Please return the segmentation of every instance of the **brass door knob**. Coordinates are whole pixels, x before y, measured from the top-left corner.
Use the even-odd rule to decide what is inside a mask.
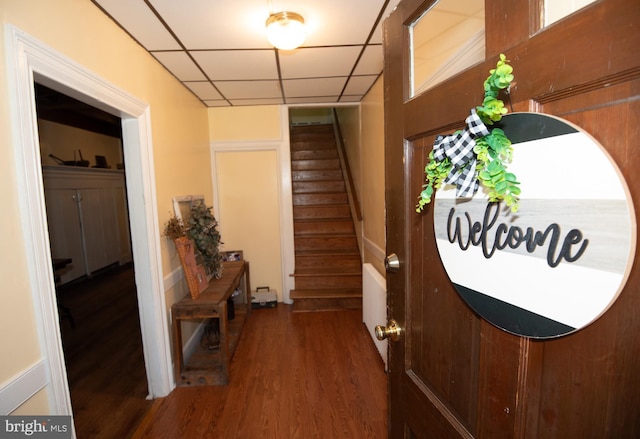
[[[376,325],[375,330],[376,338],[381,341],[388,338],[392,341],[398,341],[400,336],[401,330],[397,323],[394,319],[391,319],[386,327],[381,325]]]

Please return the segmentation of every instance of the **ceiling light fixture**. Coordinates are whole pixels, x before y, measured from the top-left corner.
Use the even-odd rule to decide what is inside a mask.
[[[299,14],[293,12],[283,11],[282,12],[272,13],[266,21],[267,40],[275,47],[281,50],[292,50],[300,46],[304,41],[306,37],[306,33],[304,23],[304,18]]]

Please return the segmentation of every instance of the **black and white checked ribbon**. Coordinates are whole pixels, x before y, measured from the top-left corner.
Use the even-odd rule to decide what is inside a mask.
[[[470,116],[465,121],[468,126],[461,131],[447,136],[439,136],[435,139],[433,148],[434,154],[434,158],[438,161],[443,161],[447,156],[452,164],[451,170],[444,181],[445,184],[456,184],[456,197],[460,198],[465,197],[471,197],[478,189],[479,185],[477,177],[476,162],[476,155],[474,152],[475,142],[475,138],[488,135],[489,131],[476,113],[475,109],[472,109]]]

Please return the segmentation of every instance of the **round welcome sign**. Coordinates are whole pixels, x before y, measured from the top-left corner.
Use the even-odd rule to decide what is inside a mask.
[[[520,209],[514,214],[502,204],[490,203],[481,190],[472,198],[456,199],[455,187],[449,186],[437,190],[434,205],[434,225],[438,251],[448,275],[463,299],[481,316],[496,326],[514,334],[538,338],[549,338],[568,334],[589,325],[606,311],[616,299],[626,282],[635,251],[636,229],[634,211],[627,187],[618,169],[601,145],[579,128],[559,118],[537,113],[515,113],[504,116],[499,124],[513,144],[513,161],[508,167],[521,183]]]

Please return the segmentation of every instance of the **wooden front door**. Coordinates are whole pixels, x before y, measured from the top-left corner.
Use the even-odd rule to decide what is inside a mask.
[[[512,335],[479,318],[463,301],[450,282],[439,257],[434,236],[433,205],[420,215],[414,210],[424,179],[424,168],[435,137],[461,128],[470,109],[482,103],[482,85],[501,52],[511,61],[517,79],[511,90],[512,111],[530,111],[559,116],[583,128],[602,144],[620,170],[629,187],[638,219],[640,202],[640,73],[640,8],[636,0],[600,0],[544,29],[541,23],[542,1],[485,0],[486,60],[411,99],[409,91],[409,25],[435,2],[431,1],[403,0],[385,24],[385,99],[387,252],[399,255],[400,269],[387,274],[390,316],[403,328],[399,341],[390,342],[390,437],[397,438],[639,438],[640,432],[640,259],[637,254],[626,285],[614,305],[594,323],[572,334],[547,341]]]

